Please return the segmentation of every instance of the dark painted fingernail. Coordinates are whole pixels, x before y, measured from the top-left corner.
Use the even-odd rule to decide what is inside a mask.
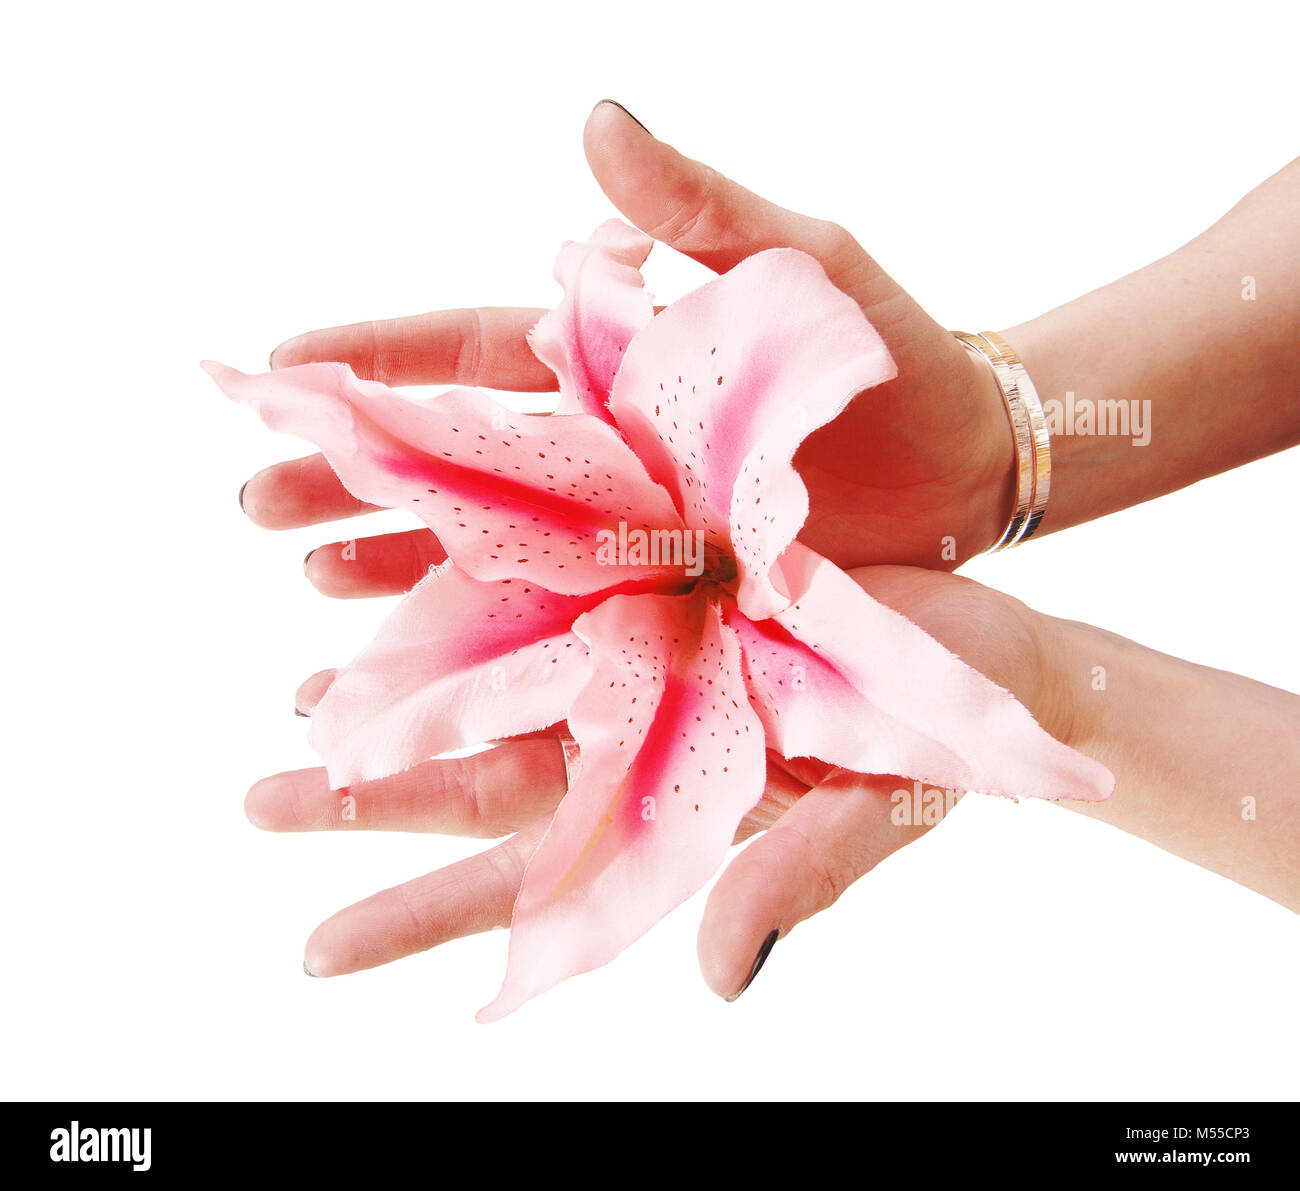
[[[305,960],[304,960],[302,965],[303,971],[307,976],[314,978],[319,978],[315,973],[310,970]]]
[[[303,566],[305,573],[310,560],[310,559],[319,547],[308,552],[303,559]]]
[[[310,718],[308,713],[303,711],[296,706],[295,705],[294,712],[295,716],[306,718]]]
[[[768,934],[758,952],[744,985],[734,994],[726,998],[727,1002],[733,1002],[741,996],[753,982],[766,961],[779,936],[779,930],[774,929]]]
[[[244,495],[249,482],[252,481],[246,481],[241,487],[238,494],[238,501],[241,512],[244,508]]]
[[[608,98],[600,100],[596,106],[603,104],[609,104],[616,107],[636,123],[648,134],[653,136],[649,129],[632,113],[618,101]]]

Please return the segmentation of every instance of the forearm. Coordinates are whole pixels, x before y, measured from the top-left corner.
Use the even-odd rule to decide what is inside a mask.
[[[1026,366],[1045,405],[1056,402],[1051,497],[1040,533],[1061,529],[1152,498],[1300,442],[1300,163],[1298,159],[1250,193],[1217,224],[1176,252],[1127,277],[1004,333]]]
[[[1113,824],[1300,911],[1300,696],[1238,676],[1165,655],[1089,625],[1045,618],[1048,647],[1056,663],[1063,731],[1068,743],[1107,765],[1117,776],[1117,789],[1109,801],[1062,804]]]

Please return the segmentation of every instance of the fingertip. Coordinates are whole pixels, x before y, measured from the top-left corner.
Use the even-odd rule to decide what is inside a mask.
[[[305,576],[317,590],[321,590],[320,581],[322,577],[319,572],[319,567],[314,573],[312,563],[313,558],[321,551],[322,547],[316,547],[311,550],[304,556],[302,564]]]
[[[736,992],[744,980],[739,964],[734,958],[738,953],[737,947],[729,942],[720,940],[712,933],[707,934],[702,927],[697,942],[697,954],[701,973],[706,985],[716,996],[726,999]]]
[[[337,542],[315,548],[307,553],[303,560],[303,568],[307,579],[318,592],[328,597],[339,599],[371,594],[366,588],[357,589],[356,540]]]
[[[245,514],[259,527],[276,531],[299,528],[373,511],[376,507],[354,497],[344,487],[324,456],[320,453],[273,464],[255,473],[245,484],[241,492],[240,504]]]
[[[302,358],[307,335],[298,335],[284,341],[272,350],[268,359],[268,367],[273,370],[291,366],[306,361]]]
[[[382,895],[375,895],[336,913],[318,925],[309,937],[304,949],[304,966],[312,975],[325,978],[354,973],[389,962],[408,952],[399,948],[394,951],[392,940],[394,924],[391,912],[386,912],[386,898]]]
[[[341,973],[341,969],[334,961],[334,956],[328,940],[328,932],[331,919],[317,927],[308,940],[304,948],[303,969],[308,976],[319,978],[328,978]]]
[[[330,668],[313,674],[298,687],[294,697],[295,710],[306,716],[310,716],[334,680],[337,670]]]
[[[342,826],[338,813],[338,796],[330,788],[326,771],[318,766],[274,774],[257,781],[246,794],[244,806],[246,817],[255,827],[272,832],[305,832],[327,830]]]
[[[244,802],[244,811],[247,819],[254,826],[262,830],[271,831],[278,830],[279,819],[275,811],[277,804],[278,785],[276,777],[267,777],[259,780],[248,790]]]
[[[292,527],[292,522],[285,520],[284,513],[288,496],[288,485],[285,480],[282,465],[272,465],[256,473],[245,482],[239,493],[239,505],[244,514],[259,528],[276,529]]]
[[[660,144],[636,118],[615,101],[606,99],[597,103],[588,117],[583,134],[584,151],[591,169],[602,189],[617,203],[617,198],[609,189],[617,183],[620,174],[628,173],[636,164],[635,152],[638,147],[645,149]]]
[[[591,115],[593,116],[604,108],[610,108],[623,117],[629,119],[648,135],[653,136],[648,127],[627,108],[617,100],[608,97],[600,100],[594,105]]]
[[[747,866],[736,867],[744,857],[743,853],[715,884],[707,901],[697,940],[697,953],[702,975],[708,987],[718,996],[731,1000],[740,995],[756,972],[756,959],[769,935],[780,933],[777,908],[764,894],[771,881],[759,872],[751,881]]]
[[[767,961],[775,944],[781,935],[779,929],[773,929],[765,937],[757,952],[745,981],[735,993],[725,998],[728,1003],[734,1002],[749,988]]]
[[[708,932],[702,930],[697,944],[701,972],[706,984],[714,994],[729,1002],[736,1000],[752,983],[782,932],[777,926],[763,925],[764,920],[754,918],[748,921],[735,921],[723,924]]]

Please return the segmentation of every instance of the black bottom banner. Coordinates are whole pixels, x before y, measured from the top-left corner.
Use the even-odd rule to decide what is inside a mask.
[[[308,1182],[386,1175],[463,1182],[463,1162],[495,1181],[516,1167],[566,1181],[578,1172],[607,1181],[652,1177],[656,1166],[676,1180],[705,1173],[687,1154],[710,1154],[742,1181],[771,1174],[774,1159],[805,1175],[849,1166],[857,1181],[949,1172],[1048,1183],[1065,1176],[1117,1175],[1143,1182],[1169,1176],[1199,1187],[1234,1185],[1254,1175],[1295,1182],[1296,1107],[1279,1103],[1009,1103],[713,1104],[225,1103],[109,1103],[12,1103],[4,1108],[2,1169],[53,1181],[111,1178],[178,1180],[199,1176],[287,1174]],[[607,1164],[621,1153],[627,1161],[623,1170]]]

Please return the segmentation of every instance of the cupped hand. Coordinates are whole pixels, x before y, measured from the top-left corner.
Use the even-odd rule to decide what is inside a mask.
[[[721,273],[762,249],[794,246],[818,259],[835,285],[855,299],[888,346],[898,366],[897,378],[859,397],[839,417],[804,441],[795,461],[809,491],[810,513],[799,540],[843,567],[892,562],[948,570],[997,541],[1011,504],[1012,439],[992,375],[885,273],[841,226],[781,209],[656,139],[614,103],[596,106],[585,127],[585,148],[595,178],[624,217],[657,240]],[[554,390],[555,376],[531,352],[524,336],[545,311],[507,306],[438,312],[311,332],[285,342],[272,355],[273,368],[315,361],[346,361],[359,376],[395,385],[461,385],[527,392]],[[397,594],[408,589],[446,555],[432,534],[425,529],[354,539],[312,552],[305,567],[312,582],[327,595],[345,597]],[[349,517],[371,509],[346,492],[320,454],[272,466],[253,477],[241,492],[241,504],[252,520],[268,528],[294,528]]]
[[[468,758],[431,760],[402,774],[342,790],[330,790],[323,768],[301,770],[265,778],[248,793],[247,812],[254,825],[273,831],[358,830],[422,831],[508,839],[486,851],[373,896],[336,914],[316,929],[306,946],[305,967],[314,976],[335,976],[369,968],[481,931],[507,926],[526,863],[566,788],[565,763],[557,732],[509,740]],[[912,791],[912,782],[891,775],[865,777],[804,760],[786,761],[769,752],[768,782],[763,798],[744,821],[737,840],[764,833],[731,861],[709,895],[699,935],[699,959],[710,989],[729,999],[744,989],[775,936],[784,937],[796,924],[832,904],[849,885],[934,824],[929,815],[918,823],[912,799],[893,799],[894,790]],[[873,566],[852,573],[872,596],[899,611],[1026,704],[1048,731],[1065,740],[1071,720],[1054,681],[1048,622],[1009,597],[958,576],[910,568]],[[308,680],[298,692],[299,708],[308,715],[332,677],[325,672]],[[949,803],[930,800],[941,812]]]

